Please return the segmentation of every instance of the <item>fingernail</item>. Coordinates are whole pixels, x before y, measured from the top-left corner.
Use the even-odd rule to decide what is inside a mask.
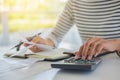
[[[89,55],[88,60],[91,60],[91,56],[90,57]]]
[[[75,59],[78,59],[78,57],[79,56],[75,55]]]
[[[82,59],[85,60],[85,56],[82,56]]]
[[[98,54],[97,52],[94,56],[96,57]]]

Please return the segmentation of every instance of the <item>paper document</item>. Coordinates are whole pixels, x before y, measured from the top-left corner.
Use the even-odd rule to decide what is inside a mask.
[[[22,60],[15,63],[11,64],[10,63],[3,60],[0,61],[1,66],[0,69],[0,73],[4,73],[9,72],[14,70],[21,69],[27,67],[29,67],[35,63],[39,61],[43,61],[45,59],[43,58],[39,59],[41,58],[37,59],[39,58],[27,58],[29,59]],[[3,62],[4,62],[4,63],[3,64]]]
[[[31,54],[27,53],[21,54],[12,55],[14,54],[15,53],[7,53],[3,56],[10,57],[8,56],[14,55],[11,57],[22,58],[36,58],[40,59],[44,58],[46,60],[50,61],[54,60],[58,60],[70,57],[72,55],[68,54],[63,54],[63,52],[72,52],[70,50],[59,48],[61,49],[55,49],[47,51],[44,51],[36,53],[29,53]]]
[[[50,50],[54,49],[54,47],[42,44],[40,44],[32,42],[24,42],[31,45],[36,46],[40,49],[43,50]]]
[[[21,34],[20,34],[22,42],[35,46],[36,46],[42,50],[51,50],[55,48],[53,47],[48,45],[35,43],[33,42],[28,41],[26,38],[27,37],[25,37]]]
[[[29,67],[30,66],[26,67],[25,66],[18,64],[13,64],[15,65],[7,63],[6,61],[0,60],[0,66],[1,64],[0,69],[0,80],[31,80],[31,77],[35,75],[39,74],[47,70],[51,69],[50,64],[52,63],[48,62],[41,62],[33,65]],[[26,63],[30,61],[34,62],[36,60],[33,60],[29,59],[29,60],[24,62],[23,60],[23,63]],[[22,62],[21,60],[20,62]]]

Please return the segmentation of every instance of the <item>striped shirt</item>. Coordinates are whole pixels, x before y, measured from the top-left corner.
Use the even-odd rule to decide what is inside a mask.
[[[60,16],[56,25],[51,33],[48,38],[52,39],[56,45],[61,41],[63,37],[73,25],[74,23],[77,26],[82,39],[83,40],[87,40],[85,39],[90,38],[94,36],[97,36],[108,39],[117,38],[119,39],[120,37],[120,0],[68,0],[68,1],[61,15]]]

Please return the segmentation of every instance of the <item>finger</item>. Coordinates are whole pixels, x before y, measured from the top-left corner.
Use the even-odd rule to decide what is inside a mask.
[[[75,58],[76,59],[78,59],[81,55],[81,54],[83,48],[83,44],[80,48],[80,49],[77,53],[76,51]]]
[[[82,55],[82,59],[85,60],[88,54],[90,45],[94,42],[102,38],[94,37],[92,38],[90,38],[86,43],[83,48]]]
[[[30,41],[32,40],[32,37],[26,37],[27,40]]]
[[[31,40],[31,42],[33,42],[38,43],[40,40],[38,34],[36,37]]]
[[[83,61],[85,59],[87,54],[89,45],[90,45],[89,40],[90,42],[90,37],[83,46],[84,47],[82,51],[81,52]]]
[[[94,55],[95,55],[96,50],[98,46],[102,41],[102,39],[100,39],[91,44],[90,49],[90,51],[88,53],[88,58],[86,59],[91,60],[93,56]]]
[[[39,43],[41,44],[45,44],[45,40],[38,35],[36,35],[36,37],[32,39],[31,43],[32,42]]]
[[[26,47],[30,45],[26,43],[22,44]]]
[[[99,45],[97,49],[96,50],[95,57],[99,54],[101,53],[104,48],[103,45]]]
[[[35,37],[30,41],[33,42],[37,43],[38,42],[37,39],[38,37],[37,36]],[[34,45],[33,47],[29,48],[30,50],[34,52],[34,49],[36,52],[36,49]],[[24,46],[29,46],[31,44],[25,43],[24,42]],[[27,39],[28,39],[28,38],[27,37]]]
[[[107,52],[107,50],[103,49],[102,50],[99,54],[101,54]]]
[[[80,51],[77,51],[73,54],[75,55]]]
[[[36,53],[37,52],[43,51],[38,48],[39,47],[34,46],[28,49],[32,50],[31,51]]]
[[[79,51],[78,51],[74,53],[75,55],[75,59],[78,59],[79,58],[78,53],[79,55]]]

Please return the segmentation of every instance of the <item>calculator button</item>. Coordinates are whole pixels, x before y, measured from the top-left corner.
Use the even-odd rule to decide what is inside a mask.
[[[101,61],[101,58],[94,59],[90,60],[82,60],[81,58],[79,59],[74,59],[74,57],[71,58],[63,60],[65,61],[63,62],[53,63],[51,66],[54,68],[69,69],[73,69],[78,70],[76,69],[80,70],[84,70],[89,71],[90,70],[94,70]]]

